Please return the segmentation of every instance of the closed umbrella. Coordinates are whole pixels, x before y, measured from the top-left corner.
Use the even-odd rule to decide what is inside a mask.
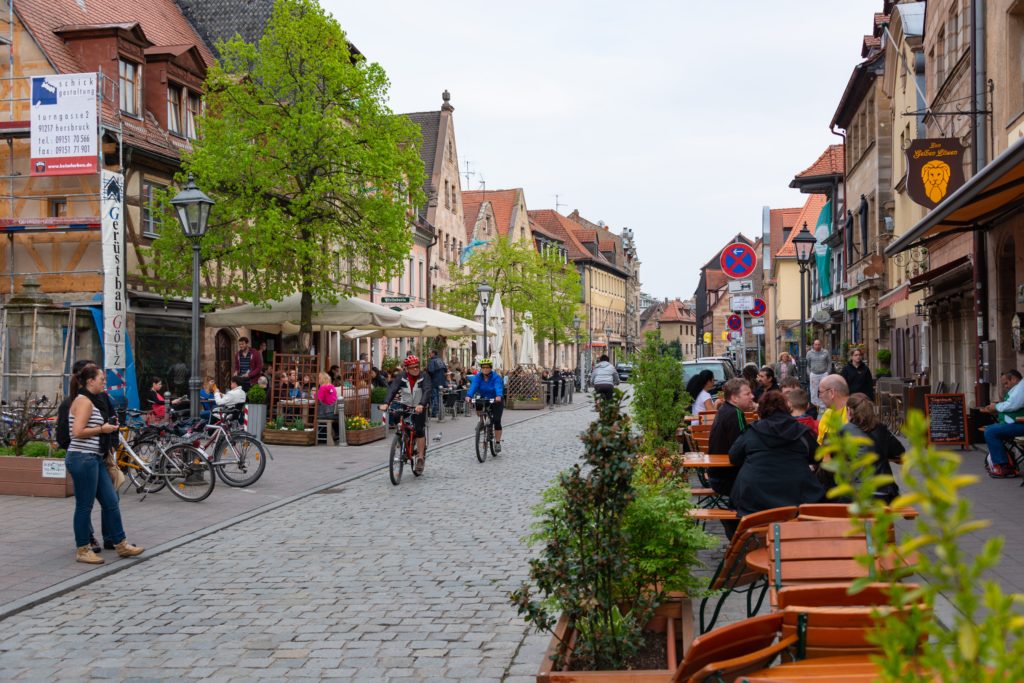
[[[488,329],[493,325],[496,333],[491,344],[490,356],[494,362],[494,369],[503,369],[503,358],[511,358],[508,336],[505,329],[505,318],[504,309],[501,302],[500,293],[495,292],[493,300],[488,310]]]
[[[526,312],[523,326],[520,350],[518,361],[519,365],[536,365],[536,345],[534,339],[534,333],[531,326],[532,316]]]

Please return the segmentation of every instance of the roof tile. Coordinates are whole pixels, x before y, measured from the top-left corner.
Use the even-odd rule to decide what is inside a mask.
[[[468,216],[467,206],[474,203],[478,205],[484,201],[490,202],[494,211],[496,227],[500,235],[507,237],[512,227],[513,208],[517,205],[522,192],[521,188],[504,190],[463,190],[462,195],[464,210]]]
[[[832,175],[844,175],[844,146],[841,144],[833,144],[828,147],[811,166],[795,176],[797,178],[807,178]]]
[[[826,195],[820,194],[810,194],[795,221],[789,237],[783,245],[776,253],[775,257],[796,257],[796,252],[793,240],[800,232],[805,222],[813,235],[820,213],[827,201]]]
[[[570,260],[591,259],[595,258],[577,238],[574,233],[574,228],[578,226],[568,218],[553,210],[545,209],[528,211],[529,218],[543,230],[553,235],[564,243],[566,247]]]

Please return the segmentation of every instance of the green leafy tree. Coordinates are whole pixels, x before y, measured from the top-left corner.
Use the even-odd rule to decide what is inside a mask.
[[[531,314],[536,337],[538,341],[550,340],[556,348],[558,343],[567,341],[574,332],[572,324],[581,296],[581,286],[579,274],[573,263],[565,260],[556,250],[549,250],[536,255],[538,276],[533,283],[537,290],[536,294],[531,298],[529,310]]]
[[[675,434],[680,418],[693,399],[686,393],[683,383],[682,367],[680,361],[665,350],[665,346],[657,332],[649,330],[646,334],[644,346],[635,354],[632,381],[634,392],[632,406],[635,419],[643,433],[644,451],[650,453],[660,447],[674,446]]]
[[[301,331],[310,333],[313,304],[364,291],[360,283],[381,282],[400,273],[411,244],[410,207],[422,204],[423,166],[418,154],[419,130],[410,120],[393,114],[386,104],[388,81],[383,68],[352,53],[342,28],[313,0],[277,0],[268,26],[257,46],[236,38],[219,46],[221,61],[209,70],[206,85],[206,114],[200,120],[201,136],[183,162],[184,170],[195,174],[199,184],[216,202],[202,246],[205,275],[219,301],[238,299],[260,305],[301,292]],[[190,284],[191,246],[168,217],[153,250],[154,278],[169,292],[184,293]]]

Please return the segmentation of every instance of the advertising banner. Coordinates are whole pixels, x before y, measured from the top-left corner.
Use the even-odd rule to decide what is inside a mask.
[[[124,369],[127,364],[125,339],[126,331],[127,305],[125,275],[125,250],[123,220],[123,175],[103,170],[101,177],[101,204],[102,258],[104,278],[103,305],[103,331],[104,365],[105,369]]]
[[[95,73],[84,73],[33,77],[30,113],[30,141],[31,175],[37,176],[96,174],[98,167],[97,79]]]

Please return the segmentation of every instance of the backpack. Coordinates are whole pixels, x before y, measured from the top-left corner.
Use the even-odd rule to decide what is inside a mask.
[[[58,446],[66,451],[69,447],[71,442],[70,427],[70,407],[75,397],[68,397],[58,407],[56,422],[55,439]]]

